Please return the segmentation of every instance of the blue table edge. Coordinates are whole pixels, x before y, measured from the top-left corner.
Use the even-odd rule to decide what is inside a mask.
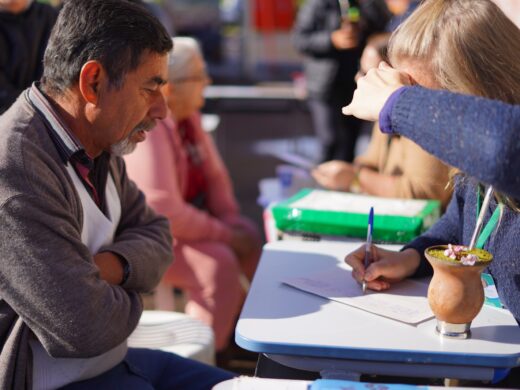
[[[520,365],[520,354],[497,355],[457,353],[451,353],[447,356],[446,354],[435,352],[420,352],[409,350],[388,350],[349,348],[342,348],[326,346],[320,346],[301,344],[288,344],[271,342],[267,343],[254,341],[243,336],[236,329],[235,334],[235,341],[240,347],[253,352],[261,353],[311,357],[327,359],[345,359],[375,361],[372,356],[377,352],[377,362],[420,364],[434,364],[463,365],[476,366],[490,368],[512,368]]]

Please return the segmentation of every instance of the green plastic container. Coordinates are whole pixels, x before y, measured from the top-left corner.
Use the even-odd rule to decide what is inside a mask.
[[[290,198],[272,206],[272,213],[277,228],[283,232],[300,233],[304,235],[313,234],[320,236],[337,236],[366,238],[369,208],[373,206],[375,211],[373,233],[373,240],[381,242],[406,243],[419,235],[430,227],[440,216],[440,202],[435,200],[414,200],[392,199],[313,189],[304,189]]]

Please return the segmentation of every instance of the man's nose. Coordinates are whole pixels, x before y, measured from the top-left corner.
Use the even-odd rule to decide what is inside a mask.
[[[165,97],[161,91],[158,91],[158,92],[155,96],[149,111],[149,116],[153,119],[163,119],[166,117],[167,113],[167,106]]]

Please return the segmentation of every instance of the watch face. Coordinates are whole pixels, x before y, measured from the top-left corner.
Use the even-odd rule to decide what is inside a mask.
[[[127,260],[122,258],[123,257],[119,257],[123,267],[123,276],[120,285],[123,285],[128,279],[130,271],[130,266]]]

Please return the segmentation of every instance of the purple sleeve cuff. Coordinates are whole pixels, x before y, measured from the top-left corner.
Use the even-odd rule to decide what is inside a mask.
[[[392,128],[391,117],[393,109],[395,105],[401,94],[405,91],[406,87],[401,87],[391,94],[382,109],[379,116],[379,126],[382,133],[389,134],[393,134],[395,133]]]

